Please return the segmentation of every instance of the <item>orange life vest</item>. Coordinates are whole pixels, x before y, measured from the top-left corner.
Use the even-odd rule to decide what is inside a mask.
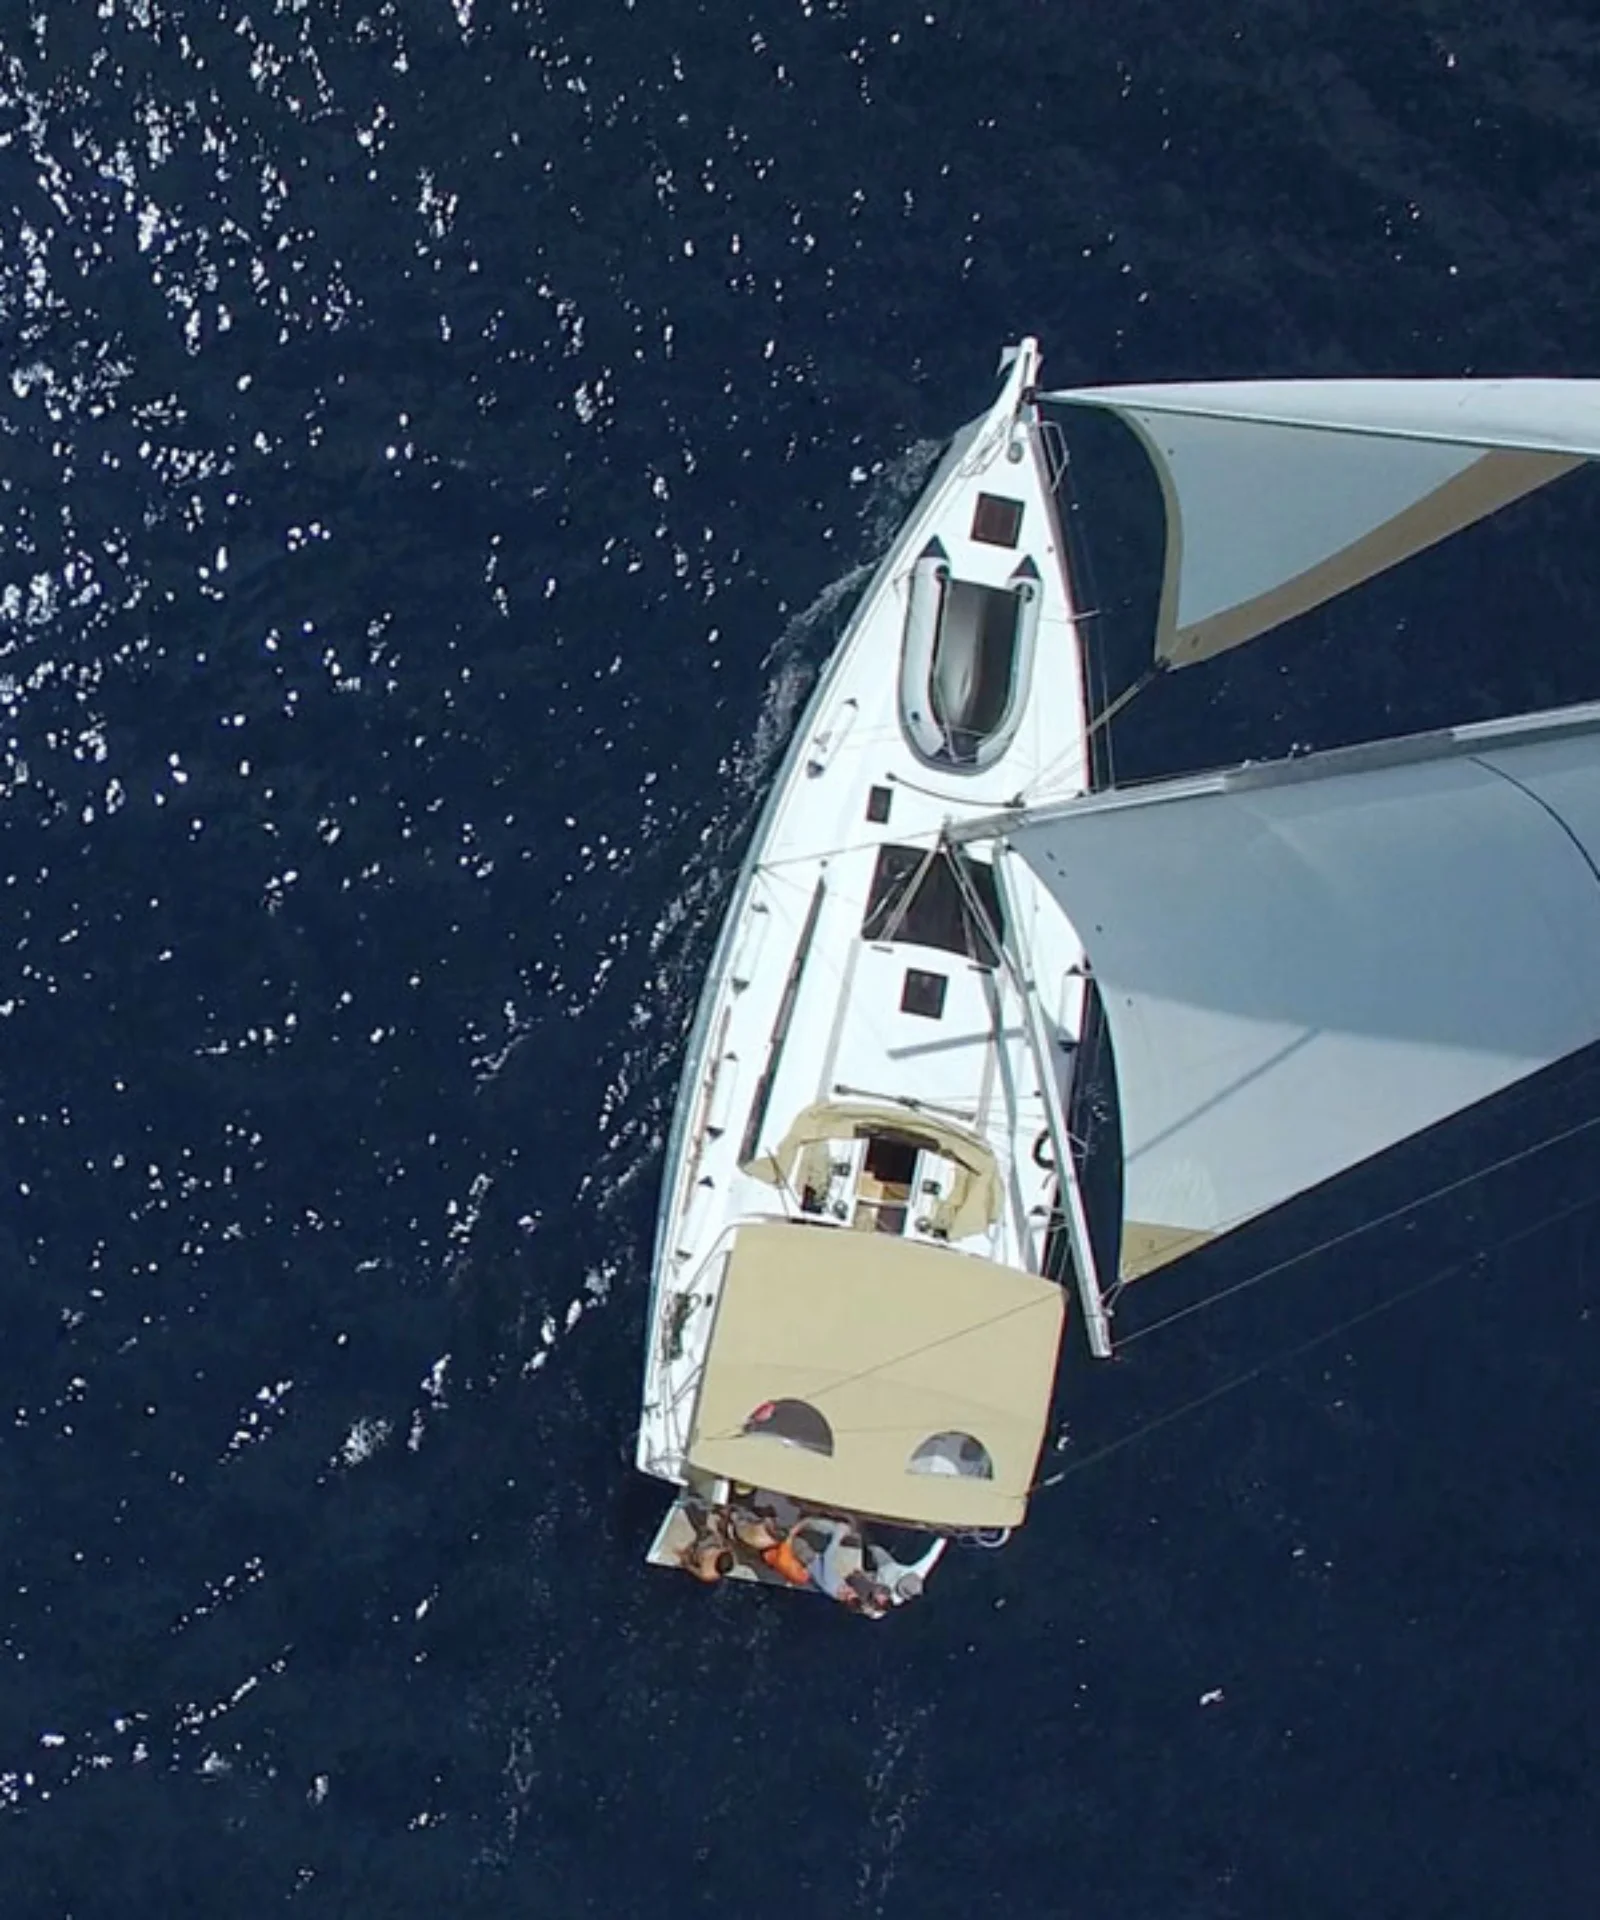
[[[777,1545],[762,1551],[761,1558],[768,1567],[789,1583],[799,1585],[810,1583],[810,1576],[806,1567],[796,1554],[788,1540],[782,1540]]]

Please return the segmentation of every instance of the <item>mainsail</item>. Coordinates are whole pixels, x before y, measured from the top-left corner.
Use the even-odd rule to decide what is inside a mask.
[[[1092,962],[1111,1031],[1121,1104],[1125,1162],[1122,1278],[1159,1266],[1600,1037],[1600,704],[1102,794],[1020,818],[1008,840],[1072,920]]]
[[[1300,615],[1600,455],[1600,381],[1520,379],[1208,383],[1075,389],[1044,396],[1050,400],[1111,411],[1138,435],[1157,473],[1167,506],[1167,549],[1155,647],[1157,659],[1176,667],[1206,659]]]

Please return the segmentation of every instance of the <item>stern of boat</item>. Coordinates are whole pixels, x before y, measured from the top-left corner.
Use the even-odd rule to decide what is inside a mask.
[[[649,1566],[686,1573],[688,1555],[713,1525],[720,1529],[734,1513],[770,1516],[785,1534],[810,1520],[845,1520],[862,1531],[865,1541],[863,1565],[888,1590],[893,1610],[920,1596],[925,1582],[950,1544],[946,1535],[917,1535],[901,1529],[876,1528],[846,1515],[813,1514],[785,1496],[762,1489],[732,1489],[726,1481],[707,1482],[696,1476],[697,1483],[686,1487],[671,1504],[646,1553]],[[816,1587],[796,1587],[753,1552],[735,1547],[733,1564],[726,1579],[818,1595]]]

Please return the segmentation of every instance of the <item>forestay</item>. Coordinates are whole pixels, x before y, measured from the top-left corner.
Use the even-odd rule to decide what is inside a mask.
[[[1122,1111],[1125,1162],[1123,1278],[1162,1264],[1600,1037],[1600,705],[1103,795],[1034,816],[1011,829],[1011,844],[1061,903],[1090,953],[1111,1030]]]
[[[1167,547],[1156,643],[1156,656],[1174,667],[1190,664],[1247,641],[1363,582],[1600,454],[1600,380],[1370,381],[1355,380],[1184,384],[1080,389],[1049,395],[1051,400],[1112,411],[1139,436],[1160,481],[1167,509]]]

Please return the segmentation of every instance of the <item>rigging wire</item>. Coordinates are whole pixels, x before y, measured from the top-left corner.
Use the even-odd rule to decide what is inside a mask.
[[[942,803],[948,807],[956,797],[946,791],[936,789],[913,780],[893,769],[887,769],[883,775],[883,780],[889,785],[903,788]],[[1006,811],[1022,807],[1024,796],[1020,793],[1010,800],[998,804],[997,811]],[[941,827],[936,831],[942,836],[945,829]],[[907,835],[908,840],[919,836]]]
[[[1427,1292],[1465,1268],[1487,1264],[1490,1257],[1575,1214],[1600,1203],[1600,1192],[1592,1192],[1520,1228],[1491,1245],[1448,1263],[1426,1277],[1345,1318],[1315,1336],[1272,1355],[1216,1387],[1161,1414],[1052,1473],[1035,1480],[1029,1493],[1054,1487],[1149,1435],[1217,1402],[1230,1393],[1299,1358],[1347,1332]]]
[[[1170,660],[1159,656],[1146,670],[1087,723],[1086,734],[1091,737],[1105,726],[1170,668]]]
[[[1043,1297],[1035,1295],[977,1321],[936,1336],[914,1347],[899,1351],[811,1389],[797,1397],[814,1402],[829,1394],[919,1357],[1023,1314],[1037,1310],[1047,1303]],[[716,1442],[738,1438],[747,1430],[742,1427],[731,1427],[706,1436]]]
[[[1044,452],[1050,509],[1059,536],[1058,559],[1083,672],[1085,711],[1105,706],[1110,673],[1107,652],[1101,640],[1103,612],[1085,520],[1075,484],[1071,455],[1059,422],[1036,406],[1034,417]],[[1087,783],[1090,788],[1117,786],[1113,737],[1108,731],[1097,743],[1095,726],[1087,727],[1083,743],[1088,755]],[[1028,784],[1030,799],[1047,788],[1047,781],[1070,756],[1064,752]],[[1105,775],[1104,782],[1095,779],[1096,744]]]
[[[1600,1126],[1600,1113],[1459,1177],[1419,1197],[1408,1200],[1382,1214],[1376,1215],[1273,1263],[1251,1275],[1122,1336],[1119,1344],[1125,1346],[1251,1289],[1293,1267],[1460,1190]]]
[[[942,834],[922,855],[908,883],[904,886],[883,927],[876,935],[877,940],[893,943],[927,875],[942,851],[944,844]]]
[[[1114,790],[1116,783],[1110,747],[1109,723],[1151,685],[1170,671],[1171,661],[1158,658],[1118,695],[1085,722],[1081,745],[1065,748],[1036,771],[1010,805],[1020,810],[1038,802],[1059,770],[1075,764],[1081,752],[1091,752],[1097,736],[1104,731],[1108,778],[1103,787],[1097,786],[1092,777],[1092,766],[1087,769],[1090,790]],[[1081,797],[1076,789],[1064,797]],[[1081,657],[1087,659],[1087,648],[1081,650]]]
[[[1279,1352],[1207,1393],[1179,1406],[1034,1484],[1036,1488],[1053,1485],[1147,1433],[1211,1404],[1231,1391],[1424,1292],[1476,1261],[1481,1261],[1600,1200],[1600,1193],[1592,1193],[1532,1222],[1491,1245],[1454,1260],[1425,1278],[1366,1308],[1292,1348]],[[1121,1337],[1119,1348],[1252,1288],[1289,1269],[1476,1182],[1600,1126],[1599,1113],[1476,1170],[1426,1194],[1318,1242],[1222,1290]],[[815,1399],[1009,1319],[1040,1304],[1031,1299],[871,1364],[817,1388],[806,1397]],[[731,1429],[713,1438],[734,1439],[741,1430]]]

